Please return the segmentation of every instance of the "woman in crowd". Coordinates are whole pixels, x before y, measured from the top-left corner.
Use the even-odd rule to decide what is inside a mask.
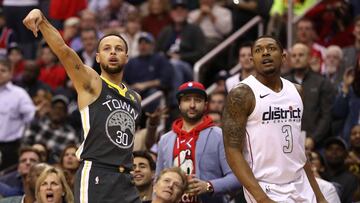
[[[76,154],[77,146],[73,144],[71,144],[66,147],[62,153],[60,159],[60,167],[63,169],[67,182],[71,188],[73,188],[75,175],[80,163],[79,164],[79,160],[76,158]]]
[[[73,194],[69,186],[66,181],[64,174],[61,169],[59,169],[54,167],[50,167],[41,173],[41,174],[36,183],[36,197],[37,203],[50,203],[48,202],[57,203],[74,203],[74,199]]]

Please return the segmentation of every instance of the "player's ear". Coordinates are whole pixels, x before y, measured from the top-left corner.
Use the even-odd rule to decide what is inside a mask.
[[[283,51],[282,56],[282,61],[285,62],[286,62],[287,58],[287,54],[286,51]]]
[[[99,57],[99,53],[97,51],[96,56],[96,62],[99,63],[100,61]]]

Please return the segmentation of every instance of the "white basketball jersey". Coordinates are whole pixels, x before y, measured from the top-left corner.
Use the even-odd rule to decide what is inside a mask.
[[[291,182],[300,177],[304,165],[306,161],[305,150],[304,146],[305,138],[301,131],[301,120],[303,112],[303,104],[300,96],[294,84],[285,79],[281,78],[283,87],[280,92],[276,92],[259,82],[254,76],[250,76],[241,82],[249,86],[254,93],[256,104],[252,113],[248,118],[246,129],[246,148],[244,148],[244,153],[249,165],[253,172],[256,179],[263,182],[278,184],[283,184]]]

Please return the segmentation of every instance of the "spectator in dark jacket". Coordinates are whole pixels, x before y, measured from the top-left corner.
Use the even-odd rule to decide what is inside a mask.
[[[302,130],[303,130],[313,137],[317,147],[321,145],[326,138],[330,129],[331,119],[331,108],[334,97],[334,91],[330,82],[319,74],[311,71],[309,64],[310,54],[310,50],[305,44],[297,43],[292,47],[291,54],[291,65],[293,70],[291,72],[286,78],[289,80],[302,86],[303,90],[304,111],[302,121]]]

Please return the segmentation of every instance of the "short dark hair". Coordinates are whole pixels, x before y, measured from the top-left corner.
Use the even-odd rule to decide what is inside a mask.
[[[241,43],[240,43],[239,47],[238,51],[239,50],[245,47],[250,47],[251,49],[254,44],[254,42],[252,41],[246,41]]]
[[[146,151],[135,151],[134,150],[133,155],[134,158],[139,157],[147,159],[149,163],[150,168],[153,172],[156,168],[156,164],[152,157],[151,157],[150,153],[149,153]]]
[[[251,53],[253,50],[254,46],[258,40],[265,38],[269,38],[274,40],[279,48],[280,48],[281,52],[283,52],[283,50],[284,50],[282,45],[279,40],[275,37],[271,35],[263,35],[261,36],[256,39],[251,47]]]
[[[100,38],[98,42],[97,49],[99,52],[99,46],[102,40],[107,37],[111,36],[115,36],[119,38],[124,42],[126,51],[126,55],[128,52],[128,45],[125,39],[120,34],[114,33],[111,33],[107,34]]]

